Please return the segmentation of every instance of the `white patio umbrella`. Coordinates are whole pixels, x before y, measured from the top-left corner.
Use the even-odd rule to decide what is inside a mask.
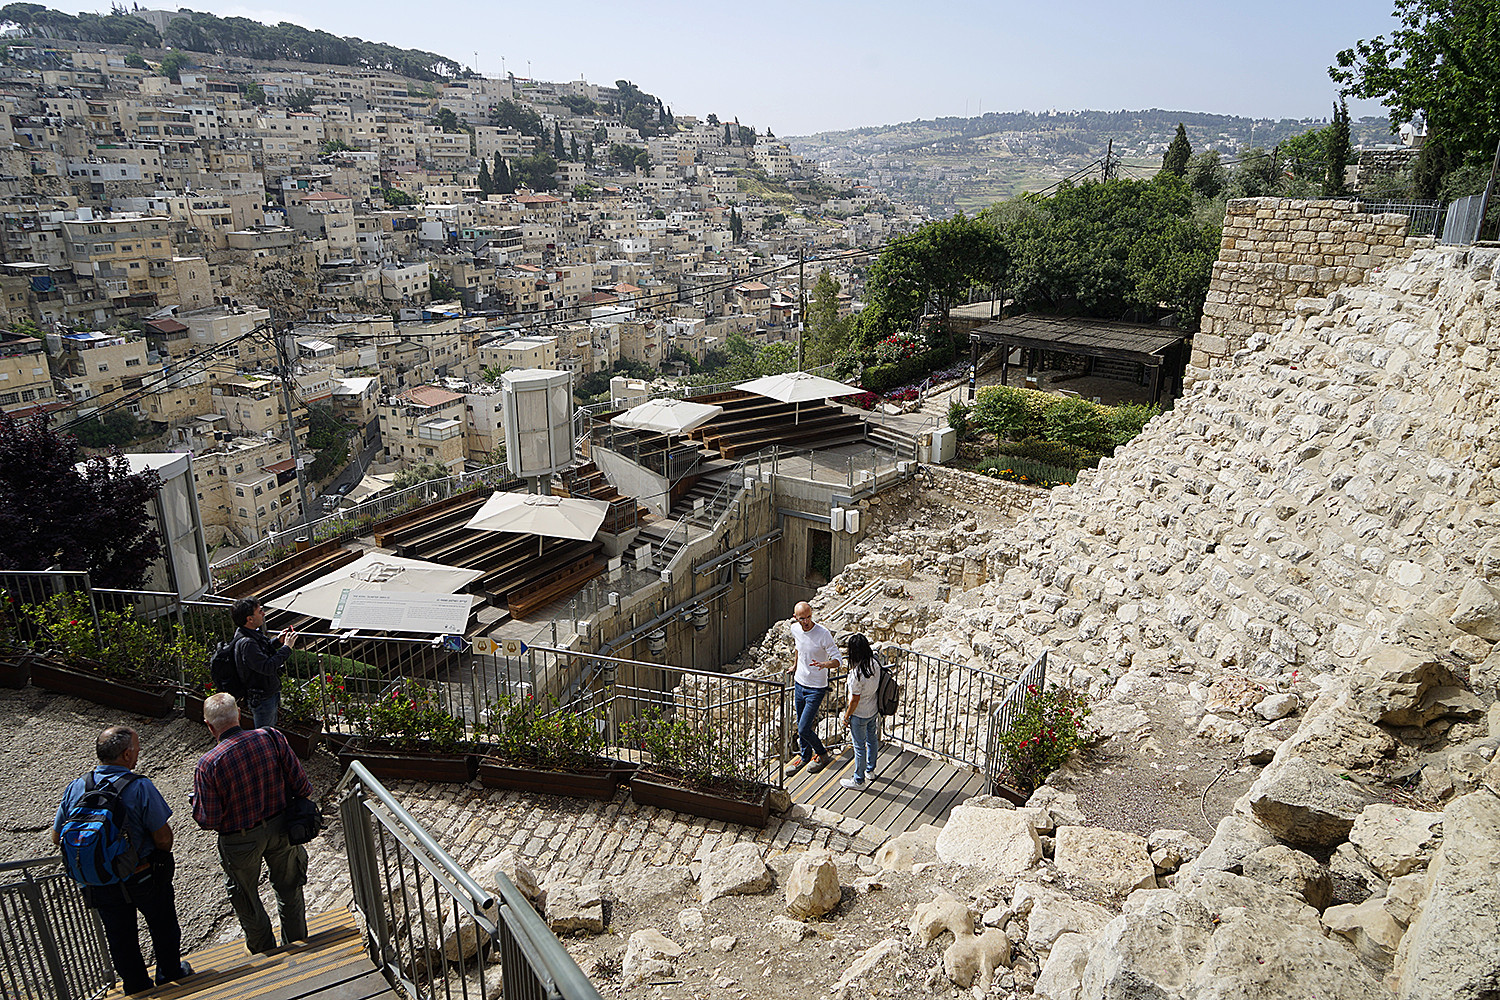
[[[492,495],[465,526],[477,530],[537,534],[540,554],[543,536],[591,540],[598,531],[609,509],[609,504],[602,501],[501,491]]]
[[[621,428],[652,431],[666,435],[677,435],[686,433],[712,420],[723,412],[723,407],[715,405],[676,399],[657,399],[644,402],[611,419],[611,424]]]
[[[785,402],[791,402],[799,405],[794,414],[794,423],[800,421],[800,402],[820,400],[862,392],[859,388],[804,372],[791,372],[782,374],[765,376],[737,385],[737,389]]]
[[[436,594],[456,593],[469,583],[483,575],[482,571],[456,568],[437,563],[377,553],[370,553],[343,567],[285,594],[265,601],[269,607],[332,621],[344,590],[355,590]]]

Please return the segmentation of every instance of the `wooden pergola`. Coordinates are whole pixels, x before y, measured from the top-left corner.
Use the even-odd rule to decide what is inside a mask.
[[[1028,375],[1036,370],[1039,353],[1046,351],[1082,356],[1086,359],[1085,374],[1093,374],[1095,359],[1141,364],[1153,402],[1160,402],[1164,384],[1168,379],[1177,379],[1180,386],[1186,354],[1186,337],[1175,331],[1160,327],[1114,321],[1032,314],[1025,314],[979,326],[970,332],[971,363],[970,400],[975,396],[975,373],[982,348],[997,347],[1002,348],[1001,383],[1007,384],[1012,350],[1021,348]]]

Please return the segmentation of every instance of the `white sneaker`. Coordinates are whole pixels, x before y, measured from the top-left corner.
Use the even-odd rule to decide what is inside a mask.
[[[877,776],[877,769],[875,765],[872,764],[866,767],[866,778],[873,778]]]
[[[859,790],[865,788],[865,782],[857,778],[845,778],[840,781],[841,786],[848,789]]]

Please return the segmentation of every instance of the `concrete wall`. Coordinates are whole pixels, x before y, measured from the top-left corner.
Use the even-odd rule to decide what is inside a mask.
[[[1298,299],[1323,296],[1339,287],[1362,283],[1369,273],[1406,259],[1411,251],[1406,240],[1407,217],[1400,214],[1369,215],[1354,201],[1307,201],[1274,198],[1237,199],[1228,203],[1219,258],[1214,265],[1200,331],[1195,337],[1186,380],[1190,383],[1243,348],[1254,333],[1277,334]]]

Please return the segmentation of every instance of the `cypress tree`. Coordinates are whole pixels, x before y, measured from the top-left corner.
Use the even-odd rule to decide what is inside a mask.
[[[1187,135],[1183,124],[1179,122],[1175,135],[1164,156],[1162,167],[1162,171],[1181,178],[1185,175],[1188,162],[1192,155],[1192,147]]]
[[[560,128],[560,125],[555,123],[554,127],[553,148],[553,155],[555,160],[562,160],[564,157],[564,150]]]
[[[1351,150],[1350,121],[1345,100],[1341,99],[1335,107],[1332,121],[1323,133],[1326,164],[1326,173],[1323,185],[1323,195],[1328,196],[1341,196],[1347,193],[1345,182],[1345,167],[1349,159]]]
[[[493,193],[493,183],[487,162],[481,161],[478,173],[477,185],[483,195],[487,196]]]

